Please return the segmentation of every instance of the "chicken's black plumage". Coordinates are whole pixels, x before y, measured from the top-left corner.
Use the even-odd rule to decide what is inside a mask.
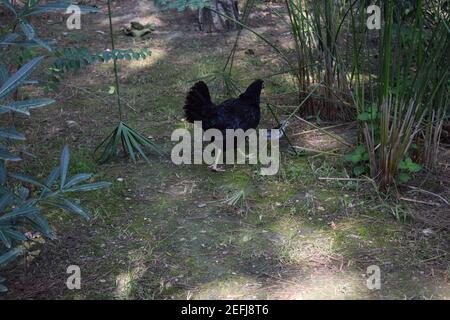
[[[197,82],[190,90],[187,96],[184,107],[185,115],[188,122],[201,121],[203,130],[212,129],[217,129],[225,133],[225,129],[243,129],[244,131],[250,129],[256,129],[260,121],[260,96],[263,84],[263,80],[256,80],[249,86],[245,92],[235,99],[228,99],[217,105],[212,102],[208,87],[203,81]]]

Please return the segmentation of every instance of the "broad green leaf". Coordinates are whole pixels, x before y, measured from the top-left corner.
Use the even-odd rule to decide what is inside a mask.
[[[355,167],[354,167],[353,171],[356,176],[358,176],[364,174],[366,171],[366,167],[364,166],[357,166]]]
[[[9,173],[9,176],[16,179],[33,185],[38,186],[45,189],[49,189],[49,187],[36,179],[19,173]]]
[[[50,48],[50,44],[54,44],[55,42],[55,40],[42,40],[37,38],[33,38],[32,41],[33,41],[39,46],[40,46],[50,52],[53,51],[51,47]]]
[[[63,149],[60,159],[60,174],[61,188],[65,185],[65,181],[66,181],[69,163],[70,158],[70,154],[68,146],[66,145]]]
[[[18,157],[17,156],[12,154],[7,150],[3,148],[0,148],[0,159],[6,161],[6,160],[11,161],[20,161],[21,159],[22,158]]]
[[[28,219],[36,229],[40,232],[45,236],[49,238],[54,239],[55,237],[51,231],[46,220],[37,212],[26,217],[28,218]]]
[[[60,205],[61,208],[69,211],[70,212],[83,216],[86,220],[90,220],[90,213],[88,212],[80,206],[74,203],[67,199],[64,199],[63,202],[64,203],[61,207]]]
[[[15,33],[11,33],[7,35],[1,40],[0,45],[8,45],[13,44],[15,40],[19,37],[19,34]]]
[[[415,164],[409,156],[408,158],[407,158],[399,164],[399,169],[406,170],[413,173],[416,173],[422,170],[422,166],[416,163]]]
[[[71,192],[90,191],[100,189],[109,187],[112,184],[109,182],[98,182],[94,183],[77,186],[75,186],[69,189],[68,189],[63,190],[67,192]]]
[[[0,105],[0,114],[10,111],[20,113],[27,115],[30,115],[29,110],[33,108],[37,108],[49,105],[55,102],[55,100],[47,98],[44,98],[40,99],[32,99],[20,101],[13,102],[5,105]]]
[[[11,238],[15,240],[22,241],[26,241],[27,239],[27,237],[25,235],[10,228],[6,229],[5,228],[4,233],[5,233]]]
[[[371,115],[368,113],[367,112],[363,112],[363,113],[358,114],[357,119],[362,122],[371,120]]]
[[[41,56],[33,59],[24,65],[12,76],[4,83],[0,89],[0,98],[4,97],[11,92],[17,87],[19,86],[21,82],[25,80],[37,66],[42,60],[44,58]]]
[[[60,174],[60,168],[58,165],[57,167],[53,168],[49,176],[46,181],[46,184],[50,189],[54,183],[58,178]]]
[[[25,136],[21,133],[15,130],[15,128],[1,128],[0,126],[0,138],[16,140],[26,140]]]
[[[52,39],[42,40],[43,39],[33,38],[35,39],[27,40],[11,40],[7,41],[3,40],[2,44],[1,42],[0,44],[7,45],[13,45],[27,47],[34,47],[39,46],[44,48],[49,51],[52,51],[51,47],[49,46],[56,43],[56,40]]]
[[[39,209],[35,207],[29,207],[25,206],[27,207],[21,207],[7,213],[1,216],[0,217],[0,222],[12,221],[18,218],[23,217],[34,214],[39,212]]]
[[[4,233],[2,229],[0,227],[0,240],[6,247],[6,248],[10,249],[12,244],[11,241],[8,236]]]
[[[14,197],[13,197],[12,193],[5,193],[7,194],[3,194],[0,198],[0,211],[2,211],[3,212],[5,208],[9,205],[13,203],[13,201]]]
[[[64,185],[64,189],[68,189],[73,186],[79,183],[80,182],[90,179],[92,176],[92,174],[78,174],[74,176]]]
[[[411,176],[407,173],[403,172],[399,174],[399,180],[403,183],[404,183],[408,182],[411,178]]]
[[[7,287],[1,284],[0,285],[0,293],[4,293],[8,291]]]
[[[19,248],[15,248],[11,250],[10,250],[2,255],[0,257],[0,266],[3,265],[4,265],[8,262],[16,258],[16,257],[22,253],[22,250]]]
[[[349,161],[355,164],[360,162],[362,158],[361,154],[357,153],[351,153],[353,154],[349,154],[344,157],[346,161]]]

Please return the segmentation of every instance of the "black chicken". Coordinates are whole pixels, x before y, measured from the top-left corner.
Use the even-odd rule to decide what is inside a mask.
[[[187,96],[184,107],[185,115],[188,122],[201,121],[203,130],[213,129],[217,129],[221,131],[224,137],[226,129],[241,129],[245,131],[249,129],[256,129],[260,121],[260,96],[263,85],[263,80],[256,80],[247,88],[245,92],[235,99],[228,99],[217,105],[212,102],[208,87],[203,81],[197,82],[190,90]],[[211,168],[217,172],[217,161],[220,155],[216,156],[216,162]]]
[[[260,96],[263,85],[263,80],[255,80],[247,89],[247,90],[236,99],[228,99],[217,105],[212,102],[207,85],[202,81],[196,83],[190,90],[187,96],[184,107],[185,115],[188,122],[201,121],[203,129],[207,130],[212,128],[224,131],[227,129],[243,129],[244,131],[251,128],[255,129],[259,125],[260,117]]]

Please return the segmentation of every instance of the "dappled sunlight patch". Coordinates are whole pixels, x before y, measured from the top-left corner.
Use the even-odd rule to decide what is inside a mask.
[[[139,249],[131,250],[128,253],[128,259],[129,263],[128,270],[122,272],[118,274],[115,278],[115,287],[113,292],[115,297],[121,299],[130,299],[137,298],[134,296],[134,292],[138,283],[145,275],[148,269],[147,262],[148,264],[148,259],[149,251],[151,251],[151,246],[149,242],[141,238],[141,245]]]
[[[165,49],[157,48],[153,48],[153,46],[150,50],[152,54],[148,57],[144,59],[134,60],[129,61],[126,63],[126,67],[123,71],[127,73],[127,74],[142,70],[148,68],[165,59],[166,59],[167,55],[167,51]]]
[[[355,256],[358,252],[362,253],[367,251],[372,248],[383,247],[385,252],[390,249],[388,248],[394,246],[397,240],[396,235],[399,229],[387,222],[383,223],[379,218],[376,224],[374,223],[375,219],[369,216],[365,217],[347,217],[335,222],[334,229],[334,249],[346,255]]]
[[[338,273],[332,272],[329,270],[320,269],[320,272],[313,272],[307,277],[302,277],[298,279],[294,277],[289,279],[289,282],[285,282],[274,290],[270,297],[272,299],[308,300],[317,299],[321,300],[340,299],[359,299],[370,298],[372,293],[366,286],[366,278],[365,274],[347,271]]]
[[[191,299],[260,299],[264,298],[265,293],[256,291],[261,288],[261,283],[252,277],[247,276],[243,276],[236,274],[223,279],[218,279],[199,286],[200,287],[195,288],[195,292],[191,294]]]
[[[302,221],[293,217],[286,216],[274,223],[270,226],[270,230],[276,233],[282,241],[279,253],[283,260],[292,263],[311,263],[312,265],[317,264],[329,264],[334,256],[332,245],[333,245],[333,237],[327,232],[325,232]]]
[[[117,276],[115,281],[116,287],[114,291],[114,294],[117,298],[122,299],[126,299],[131,298],[131,290],[133,282],[133,272],[131,271],[127,271],[129,272],[122,273]]]

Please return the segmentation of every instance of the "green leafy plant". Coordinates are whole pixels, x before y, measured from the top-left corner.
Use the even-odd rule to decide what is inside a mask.
[[[29,176],[17,173],[9,173],[9,177],[23,184],[16,191],[13,187],[18,183],[9,183],[5,180],[1,182],[0,201],[0,239],[3,245],[0,249],[0,266],[7,264],[22,253],[23,249],[20,244],[28,240],[26,233],[31,231],[38,232],[44,236],[52,239],[56,238],[43,214],[43,210],[54,208],[61,209],[81,216],[86,219],[90,219],[90,213],[78,204],[76,200],[70,196],[79,192],[90,191],[108,187],[110,182],[89,182],[94,175],[83,173],[69,177],[68,172],[70,156],[67,145],[61,153],[60,164],[52,170],[45,181],[41,181]],[[5,287],[0,284],[0,291],[4,291]],[[24,186],[33,186],[36,188],[28,188]]]
[[[420,172],[422,170],[422,166],[416,163],[414,163],[410,157],[407,157],[406,159],[401,162],[400,163],[398,167],[399,171],[399,180],[402,182],[407,182],[411,179],[412,175],[412,174]]]
[[[116,49],[113,51],[107,50],[97,53],[93,53],[87,48],[65,48],[61,50],[54,50],[54,54],[55,58],[53,63],[53,67],[62,71],[71,71],[80,69],[82,66],[89,65],[95,62],[100,62],[105,63],[114,59],[117,60],[127,60],[125,61],[144,59],[150,56],[150,52],[146,47],[139,50],[125,49],[126,50]]]
[[[404,14],[404,7],[393,1],[383,1],[383,29],[379,32],[378,51],[369,46],[370,36],[365,25],[366,14],[363,6],[350,11],[353,40],[353,71],[350,78],[352,98],[357,109],[362,141],[369,156],[368,163],[371,178],[378,180],[383,187],[388,188],[397,178],[403,182],[409,180],[412,174],[420,170],[421,166],[413,165],[408,154],[415,140],[419,146],[418,150],[425,150],[424,155],[420,156],[427,167],[432,168],[432,160],[437,158],[437,147],[439,143],[439,136],[445,111],[448,107],[449,69],[444,67],[448,65],[449,34],[448,23],[449,16],[443,16],[432,23],[427,23],[424,18],[427,11],[434,10],[430,2],[418,1],[410,8],[414,14]],[[378,70],[374,70],[373,63],[379,57]],[[433,5],[439,5],[440,1],[436,1]]]
[[[58,85],[62,80],[65,73],[67,72],[80,70],[82,67],[90,65],[96,62],[103,63],[109,62],[113,59],[127,61],[144,59],[150,56],[150,52],[146,47],[138,50],[126,49],[116,49],[112,51],[108,49],[97,53],[93,52],[87,48],[80,48],[74,47],[72,48],[57,49],[53,50],[53,63],[47,70],[47,76],[45,80],[41,82],[43,86],[46,90],[51,89],[55,91],[59,89]]]
[[[8,173],[8,162],[20,161],[22,159],[10,151],[10,146],[15,142],[25,140],[25,135],[17,131],[13,126],[0,128],[0,268],[13,260],[25,251],[22,244],[28,241],[27,232],[37,232],[51,239],[56,238],[44,215],[45,210],[56,208],[80,215],[87,219],[90,217],[88,211],[81,207],[75,199],[71,198],[75,193],[108,187],[111,183],[105,182],[92,182],[93,174],[77,174],[73,176],[68,176],[70,156],[68,146],[64,147],[60,157],[60,164],[53,169],[45,181],[40,181],[35,178],[19,173]],[[0,3],[12,13],[12,20],[6,27],[1,29],[0,42],[0,115],[20,113],[29,117],[31,109],[47,106],[55,102],[52,98],[42,98],[19,100],[18,91],[22,85],[34,84],[28,79],[43,60],[44,56],[29,57],[26,49],[32,47],[41,47],[48,51],[52,50],[48,45],[49,41],[44,41],[37,38],[35,31],[25,18],[35,14],[67,9],[67,3],[52,3],[39,5],[39,1],[27,1],[23,7],[13,6],[9,1],[3,0]],[[0,277],[0,292],[7,291],[4,278]],[[22,54],[18,61],[11,58],[17,50]],[[22,63],[25,58],[31,58],[28,62]],[[20,26],[20,31],[15,32],[16,26]],[[91,11],[84,6],[83,11]]]
[[[104,163],[119,154],[119,150],[118,148],[121,144],[123,152],[131,158],[135,163],[137,159],[136,154],[140,155],[144,160],[149,161],[144,149],[148,148],[161,155],[162,154],[158,146],[150,140],[146,138],[142,135],[123,122],[123,114],[122,110],[119,80],[117,66],[117,55],[112,55],[115,79],[115,84],[114,88],[111,92],[115,93],[117,98],[117,104],[119,116],[119,122],[117,126],[95,149],[94,154],[96,154],[98,150],[101,154],[96,158],[98,163]],[[112,19],[112,13],[110,0],[107,0],[110,35],[112,50],[112,52],[116,52],[113,30]]]
[[[351,162],[353,166],[353,173],[358,176],[367,173],[369,169],[368,163],[369,159],[369,155],[364,145],[358,145],[354,150],[353,152],[345,156],[345,160]]]

